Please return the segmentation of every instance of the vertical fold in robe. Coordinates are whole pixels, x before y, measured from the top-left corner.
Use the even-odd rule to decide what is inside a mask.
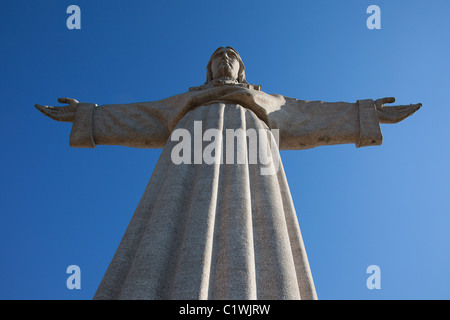
[[[220,163],[207,165],[199,163],[182,164],[186,169],[195,171],[195,178],[184,186],[192,191],[183,213],[183,228],[180,234],[181,243],[175,257],[174,262],[176,269],[170,282],[169,299],[208,299],[214,235],[214,228],[218,207],[217,200],[218,196]],[[192,117],[186,117],[190,120],[183,125],[191,134],[191,146],[199,142],[197,150],[192,151],[198,155],[192,155],[194,162],[202,161],[203,153],[202,137],[205,130],[212,128],[221,129],[223,117],[223,106],[219,108],[205,108],[194,113]],[[195,126],[199,127],[201,123],[202,130],[195,133]],[[217,141],[219,153],[221,149],[221,141]]]
[[[246,110],[238,105],[226,105],[222,103],[217,105],[225,109],[222,121],[224,122],[223,127],[230,131],[222,130],[222,135],[224,143],[224,163],[220,168],[218,203],[214,240],[213,265],[211,269],[211,279],[209,299],[256,299],[255,265],[252,221],[251,210],[251,190],[249,178],[249,170],[247,160],[247,140],[245,134],[234,134],[238,130],[246,131]],[[242,160],[238,155],[243,155],[244,163],[239,163],[237,159]],[[230,159],[235,164],[227,163]]]
[[[262,175],[259,153],[257,163],[248,160],[251,153],[255,151],[254,141],[246,136],[246,129],[254,130],[260,143],[259,130],[266,134],[270,129],[250,110],[233,103],[217,102],[190,110],[178,123],[176,129],[184,129],[191,134],[191,152],[196,153],[194,145],[199,148],[199,141],[195,134],[200,122],[202,128],[201,135],[208,129],[218,129],[222,137],[219,150],[223,163],[206,164],[203,159],[198,163],[176,165],[172,160],[172,149],[180,142],[168,140],[144,194],[96,294],[94,299],[315,299],[316,295],[304,247],[281,161],[276,175]],[[268,154],[270,158],[279,157],[278,150],[268,148]],[[232,151],[228,145],[233,145],[233,164],[227,164],[227,157]],[[242,129],[243,134],[229,135],[228,130]],[[200,141],[200,152],[212,142]],[[198,155],[192,154],[190,159],[198,161]],[[243,154],[245,161],[240,163],[239,154]]]

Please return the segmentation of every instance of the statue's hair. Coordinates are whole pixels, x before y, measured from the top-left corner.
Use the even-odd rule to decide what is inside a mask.
[[[234,48],[227,46],[226,49],[229,49],[233,51],[236,55],[238,59],[240,65],[238,75],[238,79],[237,79],[239,83],[247,83],[246,79],[245,78],[245,67],[243,62],[240,56],[236,50]],[[208,83],[213,80],[212,70],[211,67],[212,59],[215,53],[220,50],[226,48],[224,47],[219,47],[219,48],[215,50],[210,59],[208,63],[206,68],[207,70],[206,82],[204,83]]]

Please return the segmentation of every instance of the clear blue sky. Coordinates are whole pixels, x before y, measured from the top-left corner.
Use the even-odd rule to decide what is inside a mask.
[[[34,104],[58,105],[57,97],[70,97],[99,104],[126,103],[157,100],[182,92],[205,81],[205,67],[211,53],[219,46],[234,46],[245,61],[248,82],[262,85],[263,91],[307,100],[344,101],[395,96],[398,104],[423,103],[422,110],[399,124],[382,126],[384,141],[382,146],[357,149],[354,145],[331,146],[302,151],[282,151],[282,158],[298,216],[319,298],[324,299],[449,299],[450,275],[450,148],[448,92],[450,88],[450,2],[446,0],[248,1],[125,1],[50,0],[46,1],[9,1],[3,4],[0,16],[2,113],[0,119],[1,148],[0,237],[0,299],[91,299],[117,247],[155,166],[161,150],[100,146],[95,149],[71,149],[68,144],[71,125],[51,120],[35,110]],[[366,8],[373,3],[381,7],[381,30],[368,30]],[[68,30],[66,9],[71,3],[81,7],[81,30]],[[73,263],[81,268],[81,290],[68,290],[66,268]],[[381,290],[368,290],[366,268],[374,264],[381,268]]]

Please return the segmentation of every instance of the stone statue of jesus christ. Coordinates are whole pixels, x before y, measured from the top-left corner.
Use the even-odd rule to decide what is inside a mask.
[[[392,103],[396,99],[360,100],[353,103],[339,102],[305,101],[262,92],[260,87],[246,82],[244,65],[238,53],[231,47],[221,47],[214,52],[207,66],[207,80],[204,85],[192,88],[187,92],[154,102],[106,105],[99,106],[66,98],[58,100],[69,105],[62,107],[35,105],[41,112],[55,120],[73,123],[70,139],[70,146],[93,148],[98,144],[148,148],[164,148],[143,196],[96,293],[94,299],[317,299],[316,292],[292,199],[282,165],[272,174],[261,174],[261,163],[248,161],[237,163],[223,162],[227,130],[261,130],[272,136],[273,129],[279,131],[279,145],[272,145],[265,151],[275,162],[279,157],[279,149],[305,149],[325,145],[354,143],[358,147],[380,145],[382,141],[380,123],[397,123],[420,109],[421,104],[386,107],[384,103]],[[181,131],[197,139],[193,149],[214,143],[214,161],[173,161],[174,151],[180,144],[180,137],[174,138],[172,133]],[[232,141],[238,140],[232,152],[248,155],[254,146],[247,135],[234,135]],[[205,137],[208,129],[223,133]],[[195,124],[201,124],[200,140],[194,137],[199,127]]]

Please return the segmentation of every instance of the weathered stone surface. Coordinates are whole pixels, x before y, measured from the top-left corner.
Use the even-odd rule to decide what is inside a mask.
[[[229,152],[226,129],[261,130],[270,136],[279,129],[279,149],[305,149],[323,145],[353,143],[358,147],[382,144],[382,137],[379,123],[395,123],[414,113],[421,105],[385,107],[384,103],[391,103],[395,99],[361,100],[353,103],[337,102],[305,101],[262,92],[260,86],[248,84],[245,79],[245,68],[237,52],[231,48],[218,48],[207,65],[207,81],[203,86],[191,88],[188,92],[159,101],[98,106],[69,99],[59,100],[70,104],[63,108],[35,105],[42,112],[55,120],[73,122],[70,143],[72,147],[94,147],[98,144],[164,149],[143,196],[94,298],[99,299],[317,299],[316,292],[289,189],[276,146],[271,145],[267,152],[272,162],[280,164],[275,174],[261,174],[264,163],[251,161],[229,164],[225,161],[217,161],[211,164],[196,161],[195,152],[210,144],[210,140],[192,143],[193,163],[174,164],[172,152],[180,141],[171,139],[171,134],[183,130],[196,140],[196,123],[202,123],[201,136],[208,129],[218,130],[216,156],[218,151],[224,160]],[[234,152],[248,155],[265,143],[258,140],[255,144],[244,136],[233,148]]]

